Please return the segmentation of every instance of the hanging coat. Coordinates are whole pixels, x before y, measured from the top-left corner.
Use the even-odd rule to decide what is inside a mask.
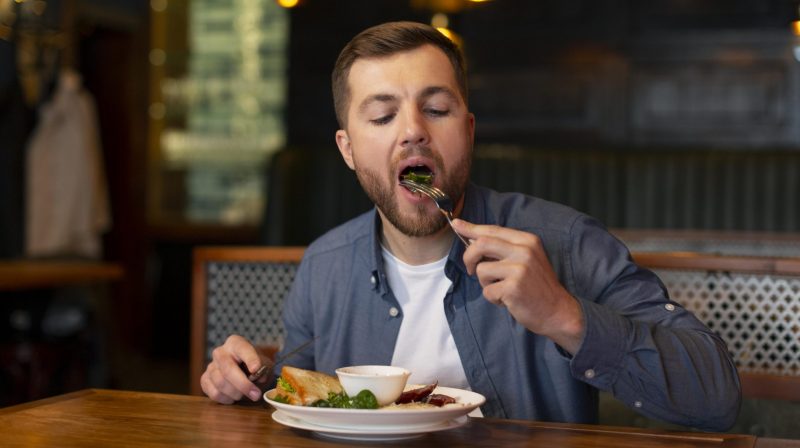
[[[39,121],[30,141],[27,155],[26,222],[26,252],[29,257],[75,256],[99,259],[102,255],[102,234],[111,227],[106,180],[104,172],[95,107],[92,96],[83,89],[80,75],[72,71],[66,71],[60,75],[56,89],[49,102],[41,107]]]

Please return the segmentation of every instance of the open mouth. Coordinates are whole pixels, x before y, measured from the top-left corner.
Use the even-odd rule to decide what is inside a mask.
[[[434,174],[432,170],[427,166],[423,164],[416,165],[412,165],[408,166],[401,171],[398,180],[409,180],[414,182],[432,185]]]

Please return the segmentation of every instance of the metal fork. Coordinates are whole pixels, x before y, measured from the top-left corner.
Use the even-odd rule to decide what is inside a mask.
[[[455,230],[452,225],[452,220],[453,202],[449,196],[441,190],[436,187],[429,185],[420,183],[406,179],[402,179],[399,183],[413,193],[420,193],[424,194],[434,201],[437,207],[444,215],[453,231],[464,244],[467,247],[471,244]]]

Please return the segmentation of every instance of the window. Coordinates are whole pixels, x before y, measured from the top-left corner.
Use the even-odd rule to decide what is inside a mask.
[[[289,18],[287,12],[272,0],[239,0],[235,1],[201,0],[181,1],[151,0],[152,15],[150,116],[149,219],[152,223],[169,223],[245,225],[258,224],[263,214],[266,165],[272,153],[285,144],[284,112],[286,103],[287,50]]]

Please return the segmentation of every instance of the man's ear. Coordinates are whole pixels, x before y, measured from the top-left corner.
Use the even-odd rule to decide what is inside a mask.
[[[339,129],[335,135],[336,143],[343,158],[345,162],[351,170],[354,170],[354,166],[352,153],[352,149],[349,136],[348,136],[346,131]]]

